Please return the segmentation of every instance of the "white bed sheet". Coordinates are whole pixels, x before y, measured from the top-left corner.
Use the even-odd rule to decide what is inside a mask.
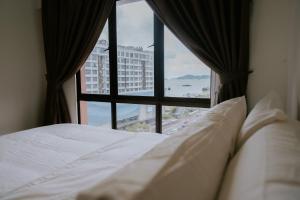
[[[124,131],[119,131],[97,127],[72,124],[65,124],[61,125],[55,125],[37,128],[6,135],[0,137],[0,199],[74,199],[79,191],[89,188],[147,152],[157,144],[163,141],[167,136],[163,135],[147,133],[131,133]]]

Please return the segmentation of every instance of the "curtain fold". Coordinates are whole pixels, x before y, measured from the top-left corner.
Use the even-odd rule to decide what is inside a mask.
[[[185,45],[200,59],[205,63],[220,76],[221,86],[218,96],[218,103],[228,99],[244,95],[246,94],[249,70],[249,14],[250,0],[160,0],[146,0],[155,13],[161,20],[177,37]]]
[[[60,123],[67,123],[71,122],[70,114],[68,108],[64,92],[62,87],[64,82],[76,74],[87,58],[94,47],[103,28],[113,6],[115,0],[42,0],[42,15],[43,33],[47,75],[46,74],[47,84],[47,93],[44,120],[45,125]]]

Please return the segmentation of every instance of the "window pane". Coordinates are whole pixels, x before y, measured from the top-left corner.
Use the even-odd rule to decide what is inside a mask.
[[[154,16],[152,11],[145,1],[127,1],[117,1],[117,33],[118,67],[118,93],[122,95],[149,96],[154,96],[154,70],[153,45],[153,18]]]
[[[195,122],[208,110],[205,108],[185,107],[167,106],[163,106],[162,109],[162,132],[166,134],[172,134],[194,122]]]
[[[135,132],[155,132],[155,106],[149,105],[127,104],[119,103],[121,104],[117,104],[117,128],[121,130],[123,130]]]
[[[165,48],[164,67],[165,65],[164,73],[165,79],[164,83],[165,91],[165,96],[172,97],[181,97],[204,98],[210,98],[210,69],[203,63],[191,52],[171,33],[169,29],[165,25],[164,30],[164,38],[165,42],[164,44]]]
[[[110,94],[109,75],[109,51],[107,50],[109,45],[108,40],[108,22],[106,22],[105,26],[94,48],[81,69],[81,89],[82,93],[99,94]]]
[[[104,127],[111,128],[111,105],[110,103],[100,102],[95,102],[81,101],[80,104],[81,124],[86,124],[91,125]]]

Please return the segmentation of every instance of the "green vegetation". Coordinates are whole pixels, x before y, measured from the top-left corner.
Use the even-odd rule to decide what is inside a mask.
[[[128,131],[136,132],[139,131],[150,131],[150,125],[149,125],[144,122],[138,122],[136,123],[135,123],[131,125],[126,126],[125,130],[126,129]]]

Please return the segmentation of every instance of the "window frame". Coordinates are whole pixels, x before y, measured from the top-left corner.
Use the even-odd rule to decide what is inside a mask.
[[[110,94],[92,94],[82,93],[81,88],[81,78],[80,69],[76,74],[77,105],[78,122],[80,125],[81,121],[80,101],[106,102],[111,103],[111,125],[112,129],[117,129],[117,103],[140,104],[151,105],[155,105],[156,109],[156,133],[162,133],[162,106],[170,106],[193,107],[210,108],[210,98],[197,98],[175,97],[170,97],[164,96],[164,25],[155,14],[153,14],[154,22],[154,92],[154,96],[140,96],[118,95],[118,66],[117,43],[116,2],[115,2],[108,20],[109,49],[108,47],[109,55],[110,87]]]

